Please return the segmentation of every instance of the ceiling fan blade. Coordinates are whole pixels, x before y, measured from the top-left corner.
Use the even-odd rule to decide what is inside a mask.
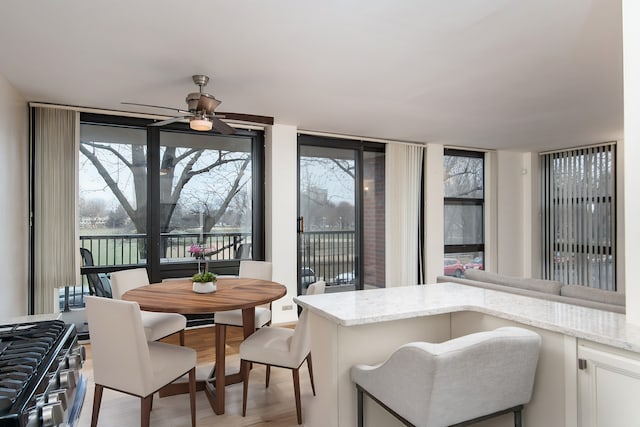
[[[273,125],[274,121],[274,118],[269,116],[265,116],[245,114],[238,113],[224,112],[216,112],[217,115],[220,115],[229,120],[234,120],[264,124],[269,125]]]
[[[149,126],[162,126],[176,122],[190,117],[192,116],[182,116],[180,117],[175,117],[165,120],[149,124]]]
[[[139,106],[147,107],[158,108],[176,111],[182,113],[187,114],[190,112],[188,111],[187,111],[172,107],[161,106],[146,104],[127,102],[121,102],[121,104]]]
[[[213,128],[217,131],[221,133],[227,135],[235,133],[235,129],[214,116],[211,116],[209,117],[212,123]]]

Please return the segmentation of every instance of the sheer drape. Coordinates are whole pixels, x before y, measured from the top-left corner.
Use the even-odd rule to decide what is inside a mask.
[[[78,269],[76,237],[76,178],[78,151],[79,125],[78,112],[48,108],[35,108],[34,140],[34,287],[35,291],[34,298],[35,314],[54,312],[55,288],[75,285]]]
[[[418,284],[419,259],[419,228],[423,156],[423,147],[415,145],[401,144],[388,144],[386,155],[386,189],[387,224],[386,231],[387,253],[386,260],[386,287],[413,285]]]

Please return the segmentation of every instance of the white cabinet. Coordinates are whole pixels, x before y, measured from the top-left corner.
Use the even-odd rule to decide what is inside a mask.
[[[583,342],[578,345],[578,395],[579,427],[619,427],[640,426],[640,358],[637,354],[590,343]]]

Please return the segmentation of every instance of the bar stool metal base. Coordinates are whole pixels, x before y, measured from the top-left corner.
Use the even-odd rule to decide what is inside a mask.
[[[357,427],[364,427],[364,412],[363,408],[364,398],[364,393],[368,396],[408,427],[416,427],[414,425],[386,405],[360,386],[361,385],[356,384],[357,394]],[[477,423],[485,420],[512,412],[514,413],[514,427],[522,427],[522,413],[523,405],[517,405],[517,406],[506,409],[500,411],[452,425],[451,427],[462,427]]]

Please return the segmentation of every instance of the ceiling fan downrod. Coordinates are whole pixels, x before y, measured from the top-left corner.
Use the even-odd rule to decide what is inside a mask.
[[[193,75],[192,77],[193,81],[200,89],[200,93],[202,93],[202,91],[203,87],[207,85],[209,80],[209,77],[205,75]]]

